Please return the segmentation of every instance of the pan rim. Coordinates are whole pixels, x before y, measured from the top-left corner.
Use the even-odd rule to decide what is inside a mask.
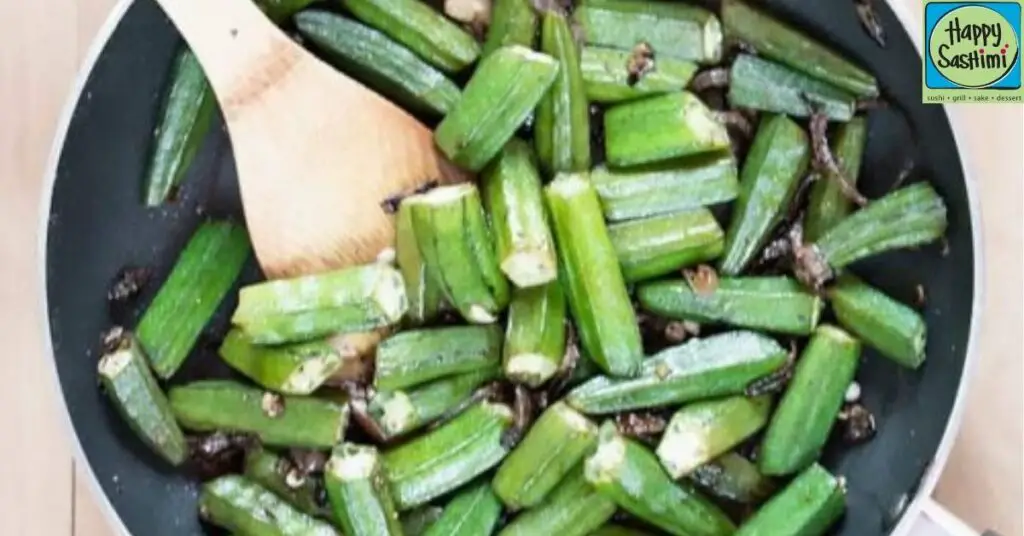
[[[117,533],[131,535],[100,485],[98,478],[88,461],[73,424],[60,382],[52,340],[47,287],[47,244],[49,236],[49,218],[59,162],[71,123],[89,78],[110,39],[134,0],[118,0],[93,39],[81,63],[61,112],[45,168],[39,206],[36,257],[38,263],[36,287],[40,297],[40,333],[52,380],[50,384],[60,402],[60,412],[66,431],[70,437],[75,468],[84,467],[89,487],[101,510]],[[889,532],[890,536],[902,536],[909,532],[924,503],[930,499],[945,467],[961,426],[969,387],[975,375],[979,359],[980,327],[985,294],[985,255],[978,186],[972,174],[971,158],[964,150],[963,118],[942,103],[952,131],[963,174],[971,224],[973,284],[974,289],[971,310],[971,317],[964,365],[949,418],[935,454],[924,472],[912,499],[901,515],[898,524]],[[912,25],[919,22],[906,5],[899,0],[886,0],[913,42],[917,55],[921,54],[923,38],[920,32],[911,31]]]

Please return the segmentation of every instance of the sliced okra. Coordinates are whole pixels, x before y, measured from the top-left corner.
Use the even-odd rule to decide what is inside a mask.
[[[610,520],[616,510],[616,504],[609,498],[598,492],[585,481],[581,464],[575,467],[558,485],[541,505],[525,511],[514,519],[499,532],[497,536],[535,536],[545,534],[564,536],[586,536]]]
[[[607,160],[613,166],[631,166],[661,162],[681,157],[725,150],[730,147],[730,140],[725,128],[701,100],[691,93],[682,91],[614,105],[606,111],[604,118],[605,144]]]
[[[538,25],[538,15],[531,0],[494,0],[492,7],[491,23],[488,28],[481,55],[485,57],[504,46],[517,45],[532,49]]]
[[[566,300],[559,281],[555,280],[543,286],[523,289],[515,289],[509,311],[503,355],[503,368],[505,376],[512,381],[536,388],[555,376],[561,367],[566,345]]]
[[[653,278],[675,272],[682,268],[714,260],[722,253],[724,246],[724,232],[711,212],[704,207],[684,212],[609,225],[609,235],[616,251],[625,280],[631,283]]]
[[[375,447],[344,443],[334,448],[324,472],[325,487],[335,517],[347,536],[404,536],[384,473],[381,456]]]
[[[756,464],[739,454],[732,452],[723,455],[697,468],[689,475],[689,479],[712,496],[744,505],[757,505],[775,492],[775,486],[771,479],[760,473]]]
[[[783,65],[748,54],[742,54],[733,62],[730,72],[730,84],[727,98],[733,108],[745,108],[800,117],[808,117],[818,109],[832,120],[847,121],[852,118],[856,107],[856,98],[842,90]]]
[[[342,534],[329,524],[299,511],[270,491],[238,475],[227,475],[205,483],[200,490],[199,507],[201,517],[211,523],[238,534],[265,536],[339,536]]]
[[[722,32],[719,20],[711,11],[693,5],[641,0],[583,0],[574,10],[574,20],[580,27],[587,44],[631,50],[640,43],[648,44],[656,55],[711,64],[719,62],[722,55]]]
[[[637,74],[637,67],[630,62],[636,53],[630,51],[611,48],[586,46],[581,51],[581,68],[587,99],[592,102],[607,103],[615,103],[650,96],[678,91],[686,88],[698,68],[695,63],[670,57],[657,57],[654,68]]]
[[[558,74],[552,86],[537,107],[534,125],[534,137],[538,158],[544,168],[550,173],[588,171],[591,166],[590,118],[589,107],[580,66],[580,51],[565,16],[558,11],[550,10],[542,14],[541,35],[541,50],[557,60],[560,66]]]
[[[433,320],[438,316],[443,303],[443,291],[438,283],[429,274],[418,244],[413,223],[411,202],[403,202],[399,207],[396,217],[396,260],[404,281],[407,297],[409,304],[406,317],[410,324],[417,326]]]
[[[320,484],[314,479],[306,477],[297,487],[294,475],[288,475],[294,469],[291,462],[265,449],[259,448],[246,451],[244,466],[244,476],[251,481],[267,489],[299,511],[312,516],[333,521],[333,514],[327,504],[321,504],[318,496]]]
[[[906,367],[916,369],[925,361],[926,323],[919,313],[847,273],[839,277],[834,285],[827,290],[829,301],[839,323],[870,346],[878,350],[881,354]]]
[[[814,463],[793,480],[790,484],[767,503],[742,525],[735,536],[798,536],[823,534],[842,514],[845,507],[846,490],[842,479],[834,476],[818,464]]]
[[[488,482],[482,480],[460,492],[444,507],[443,513],[437,521],[425,532],[424,536],[469,536],[488,535],[492,534],[499,520],[502,510],[501,502],[495,494]]]
[[[342,359],[337,350],[325,341],[316,341],[279,346],[260,346],[252,344],[240,330],[234,328],[226,336],[218,351],[221,358],[233,368],[267,389],[284,394],[299,395],[308,395],[317,389],[341,367]]]
[[[497,368],[501,359],[502,331],[497,325],[482,326],[458,326],[404,331],[385,340],[377,348],[374,383],[376,388],[387,391],[416,386],[442,377]]]

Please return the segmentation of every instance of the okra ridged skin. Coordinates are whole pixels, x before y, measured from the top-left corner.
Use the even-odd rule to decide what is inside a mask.
[[[682,279],[660,281],[643,284],[637,288],[638,300],[644,309],[663,317],[705,323],[724,324],[744,328],[795,335],[809,335],[818,324],[825,301],[810,292],[796,280],[785,276],[768,277],[756,277],[720,278],[716,289],[705,294],[694,292],[687,281]]]
[[[775,476],[793,474],[806,468],[818,458],[840,411],[846,390],[854,378],[859,363],[861,343],[845,331],[830,325],[822,325],[815,331],[797,362],[792,378],[775,411],[765,433],[758,456],[758,466],[763,474]]]
[[[586,459],[584,470],[585,479],[601,494],[611,499],[620,507],[638,518],[671,534],[678,536],[729,536],[735,531],[735,527],[728,517],[713,504],[687,485],[676,484],[665,472],[656,457],[643,445],[618,433],[613,422],[607,422],[602,426],[596,451]]]
[[[581,51],[581,69],[587,101],[601,103],[616,103],[654,95],[679,91],[687,87],[699,67],[694,63],[669,57],[657,57],[655,69],[644,74],[634,81],[630,73],[629,64],[633,52],[611,48],[586,46]]]
[[[384,453],[385,466],[393,497],[399,510],[408,510],[424,504],[461,486],[498,464],[508,452],[501,438],[512,425],[513,416],[511,408],[503,404],[480,402],[466,410],[453,420],[426,434]]]
[[[730,201],[737,197],[739,190],[738,170],[735,158],[728,152],[718,152],[644,166],[613,170],[600,165],[591,172],[590,178],[598,192],[605,216],[610,221],[621,221],[651,217],[689,210]]]
[[[481,481],[460,492],[446,505],[440,518],[425,532],[423,536],[476,536],[493,534],[502,512],[502,504],[487,481]]]
[[[773,115],[762,119],[743,167],[740,182],[740,191],[726,235],[725,255],[719,260],[719,271],[725,276],[735,276],[744,270],[768,239],[770,233],[785,214],[800,181],[807,169],[811,154],[808,136],[802,128],[784,115]]]
[[[548,283],[557,277],[557,259],[553,237],[548,222],[544,205],[541,180],[532,150],[526,142],[513,138],[506,145],[499,156],[487,167],[481,177],[480,188],[493,230],[498,259],[502,270],[511,282],[518,287],[532,287]]]
[[[403,513],[400,517],[402,523],[404,536],[426,536],[426,531],[430,529],[432,525],[438,521],[443,513],[443,509],[439,507],[430,505],[425,506]]]
[[[658,57],[669,57],[709,64],[720,62],[722,54],[722,29],[718,18],[711,12],[699,7],[685,4],[640,0],[583,0],[575,9],[573,17],[576,24],[580,26],[587,44],[630,50],[640,43],[647,43]]]
[[[569,405],[587,415],[610,414],[633,409],[657,408],[690,401],[743,393],[750,382],[774,372],[787,362],[787,351],[771,338],[754,332],[734,331],[689,341],[681,345],[668,348],[645,360],[638,378],[616,379],[600,376],[591,379],[572,390],[565,399]]]
[[[788,25],[740,0],[723,0],[721,10],[722,22],[727,35],[749,44],[761,55],[779,62],[863,98],[869,98],[879,95],[876,79],[869,73]]]
[[[156,295],[145,311],[136,329],[136,336],[146,353],[154,373],[162,379],[169,379],[181,366],[212,316],[237,279],[251,252],[248,234],[242,226],[229,222],[210,222],[200,225],[178,257],[172,270]]]
[[[482,50],[481,56],[486,57],[503,46],[517,45],[532,49],[538,25],[538,15],[531,0],[495,0],[492,5],[491,21]]]
[[[287,474],[292,467],[292,463],[265,449],[259,448],[246,451],[243,475],[249,480],[267,489],[299,511],[312,516],[333,521],[333,514],[327,504],[321,505],[318,500],[318,485],[314,478],[306,478],[301,486],[295,487],[289,485]]]
[[[534,139],[538,158],[544,168],[550,173],[588,171],[591,166],[591,152],[589,106],[585,90],[581,67],[580,51],[565,16],[551,9],[542,15],[541,30],[541,50],[558,61],[560,68],[553,84],[538,105],[534,123]]]
[[[263,444],[271,446],[330,449],[342,439],[348,423],[348,407],[327,401],[312,398],[272,395],[228,380],[204,380],[171,388],[168,394],[172,411],[180,425],[186,429],[199,432],[228,431],[249,433],[257,436]],[[278,407],[267,410],[271,397],[280,397]]]
[[[243,287],[239,294],[239,302],[231,321],[240,328],[248,339],[255,344],[280,344],[305,341],[337,333],[364,332],[398,323],[409,307],[401,274],[395,269],[380,262],[319,274],[265,282]]]
[[[461,89],[440,71],[419,58],[411,51],[380,32],[335,14],[324,11],[310,10],[297,14],[294,18],[296,26],[301,34],[323,51],[335,66],[349,71],[359,79],[410,110],[440,116],[449,112],[461,97]]]
[[[681,268],[714,260],[722,253],[724,246],[724,232],[709,210],[701,208],[685,212],[613,224],[608,227],[609,236],[616,251],[625,280],[630,283],[646,280],[674,272]]]
[[[730,140],[724,125],[718,121],[704,103],[692,93],[683,91],[617,104],[606,111],[604,118],[605,146],[607,161],[610,165],[620,167],[654,163],[681,157],[725,150],[730,147]]]
[[[385,340],[377,347],[374,386],[381,390],[395,390],[415,386],[442,377],[496,368],[500,365],[503,333],[498,325],[483,326],[460,326],[404,331]]]
[[[905,367],[916,369],[924,363],[927,328],[924,320],[919,313],[848,273],[839,277],[835,284],[827,290],[828,299],[840,325],[885,356]]]
[[[134,338],[128,337],[118,349],[103,356],[98,365],[99,378],[103,389],[125,422],[148,447],[172,465],[180,465],[188,458],[189,449],[182,431],[175,420],[168,401],[152,373],[141,347]]]
[[[813,242],[850,214],[852,203],[844,194],[838,181],[821,173],[817,173],[809,194],[804,230],[804,239],[809,242]],[[863,117],[855,117],[848,122],[840,125],[832,142],[832,151],[844,176],[852,185],[856,184],[860,171],[867,134],[867,120]]]
[[[598,492],[585,481],[581,464],[575,467],[550,494],[543,503],[520,514],[499,532],[497,536],[532,536],[547,535],[570,536],[586,536],[610,520],[616,511],[616,504],[609,498]]]
[[[737,453],[732,452],[723,455],[697,468],[689,475],[689,479],[709,494],[720,499],[747,505],[757,504],[772,495],[775,490],[774,482],[769,478],[761,474],[754,463]]]
[[[588,536],[653,536],[649,533],[635,528],[616,525],[612,525],[608,524],[590,533]]]
[[[824,534],[829,527],[839,519],[845,508],[846,489],[843,482],[818,464],[814,463],[793,480],[784,490],[775,496],[742,525],[734,535],[739,536],[808,536]]]
[[[405,390],[377,392],[368,405],[368,412],[381,429],[386,440],[418,430],[457,407],[471,396],[475,390],[486,382],[497,379],[501,372],[498,365],[475,371],[446,377]]]
[[[510,139],[531,113],[550,88],[561,68],[554,58],[518,45],[508,45],[500,48],[483,59],[463,91],[462,99],[435,129],[435,143],[451,161],[468,170],[477,172],[484,168]]]
[[[638,373],[643,356],[642,343],[637,321],[618,262],[616,254],[609,237],[596,192],[586,176],[578,174],[562,174],[546,187],[545,193],[557,241],[564,287],[583,348],[591,359],[609,375],[617,377],[631,377]]]
[[[476,61],[480,53],[480,46],[472,36],[426,3],[415,0],[341,0],[344,7],[358,19],[404,45],[427,62],[446,72],[457,72]]]
[[[566,347],[566,300],[559,281],[555,280],[541,287],[514,290],[509,310],[503,354],[503,369],[505,377],[514,382],[537,388],[553,377],[561,367]]]
[[[340,532],[326,522],[318,520],[297,510],[272,492],[238,475],[227,475],[208,482],[202,485],[199,498],[199,508],[201,517],[211,523],[237,534],[256,536],[341,536]]]
[[[325,488],[334,514],[346,536],[403,536],[402,527],[392,500],[389,487],[384,475],[381,456],[375,447],[344,443],[334,448],[324,470]]]
[[[317,341],[279,346],[260,346],[252,344],[239,329],[233,329],[225,337],[218,351],[221,358],[232,367],[263,387],[276,392],[293,395],[308,395],[317,389],[341,367],[342,359],[338,352],[325,341]]]
[[[400,206],[396,218],[396,238],[395,243],[397,264],[404,282],[408,303],[406,318],[409,324],[416,326],[421,325],[435,319],[441,310],[443,299],[443,292],[438,283],[431,278],[419,249],[412,218],[412,204],[404,201]]]
[[[274,22],[279,24],[296,13],[304,9],[315,0],[255,0],[258,7]]]
[[[787,114],[796,117],[809,117],[814,111],[814,106],[819,106],[824,114],[834,121],[847,121],[852,118],[856,107],[856,98],[852,95],[783,65],[747,54],[741,54],[733,63],[730,72],[730,84],[727,97],[731,106],[769,112]]]
[[[586,417],[559,401],[544,411],[520,443],[501,464],[492,482],[493,489],[508,508],[514,511],[537,506],[577,466],[596,444],[598,427]]]
[[[656,450],[657,456],[665,470],[672,478],[677,480],[690,474],[700,466],[727,452],[740,443],[760,430],[768,421],[772,404],[771,396],[746,397],[741,395],[722,399],[697,402],[683,407],[673,415]]]

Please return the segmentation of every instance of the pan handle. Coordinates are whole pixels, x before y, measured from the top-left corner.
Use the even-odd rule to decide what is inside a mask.
[[[921,497],[918,502],[918,508],[909,514],[916,517],[909,525],[909,530],[905,536],[978,536],[978,532],[974,530],[944,507],[930,497]]]

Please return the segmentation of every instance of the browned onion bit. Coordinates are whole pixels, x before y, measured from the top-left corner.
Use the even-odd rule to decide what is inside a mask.
[[[112,353],[120,349],[125,348],[130,341],[129,333],[121,325],[116,325],[101,333],[100,340],[101,348],[104,353]]]
[[[717,89],[729,87],[730,81],[730,72],[728,67],[713,67],[698,72],[691,80],[689,86],[690,90],[696,93],[700,93],[710,89]]]
[[[501,439],[503,446],[510,449],[519,443],[532,424],[534,419],[534,403],[532,394],[525,386],[519,385],[515,385],[513,389],[513,401],[512,405],[513,415],[513,421],[512,425],[504,434]]]
[[[852,444],[856,444],[864,442],[873,438],[877,430],[876,421],[872,413],[864,406],[858,403],[853,403],[845,406],[841,411],[838,417],[843,424],[842,432],[844,441]]]
[[[750,397],[782,392],[792,378],[795,366],[797,349],[794,343],[790,343],[790,351],[786,363],[777,370],[766,376],[753,381],[746,387],[744,395]]]
[[[142,291],[149,281],[152,275],[152,269],[148,267],[126,266],[120,269],[113,283],[107,293],[107,298],[108,302],[127,302],[131,301]]]
[[[238,433],[228,433],[220,431],[209,434],[198,436],[187,436],[190,454],[189,458],[190,466],[199,476],[203,481],[227,474],[241,472],[246,451],[258,447],[259,443],[257,438],[251,435]]]
[[[809,104],[815,110],[811,115],[809,123],[813,154],[813,167],[829,179],[837,182],[843,194],[847,199],[861,207],[865,206],[869,202],[852,184],[845,176],[831,150],[827,135],[828,117],[820,111],[820,107],[805,97]]]
[[[548,388],[539,394],[537,402],[540,408],[544,408],[549,404],[551,400],[557,400],[566,387],[573,374],[580,359],[580,353],[577,336],[574,328],[571,323],[566,323],[566,345],[561,364],[559,369],[555,376],[549,381]]]
[[[916,169],[916,160],[911,156],[906,156],[895,181],[890,187],[890,192],[900,188],[904,183]]]
[[[714,268],[709,265],[702,264],[693,269],[683,269],[682,274],[693,292],[700,296],[705,296],[713,294],[717,289],[719,284],[718,275]]]
[[[652,441],[656,436],[664,431],[667,425],[666,419],[660,415],[648,412],[627,412],[616,415],[615,420],[616,426],[620,433],[626,436],[635,438],[647,442]]]
[[[857,100],[855,106],[856,111],[860,112],[886,108],[889,106],[888,102],[880,97],[874,97],[870,98],[866,98]]]
[[[805,245],[803,239],[803,222],[801,218],[792,226],[788,233],[794,274],[798,280],[816,292],[820,291],[826,282],[834,276],[834,272],[814,245]]]
[[[739,110],[731,110],[727,111],[715,111],[713,115],[720,122],[728,128],[737,132],[745,139],[750,139],[754,134],[754,126],[745,113]]]
[[[655,69],[655,62],[654,51],[649,43],[642,41],[634,46],[627,61],[627,84],[632,87],[639,82],[645,75]]]
[[[883,49],[886,45],[886,33],[874,9],[873,0],[855,0],[855,7],[858,18],[863,28],[874,41]]]
[[[404,198],[414,195],[425,193],[438,186],[440,181],[435,180],[431,180],[410,192],[401,192],[388,197],[381,201],[380,205],[386,214],[395,214],[398,210],[399,206]]]
[[[688,336],[687,328],[683,322],[679,321],[669,321],[664,330],[664,338],[670,343],[676,344],[684,342]]]
[[[323,473],[328,457],[324,452],[310,449],[291,448],[288,453],[288,457],[294,467],[302,476]]]

